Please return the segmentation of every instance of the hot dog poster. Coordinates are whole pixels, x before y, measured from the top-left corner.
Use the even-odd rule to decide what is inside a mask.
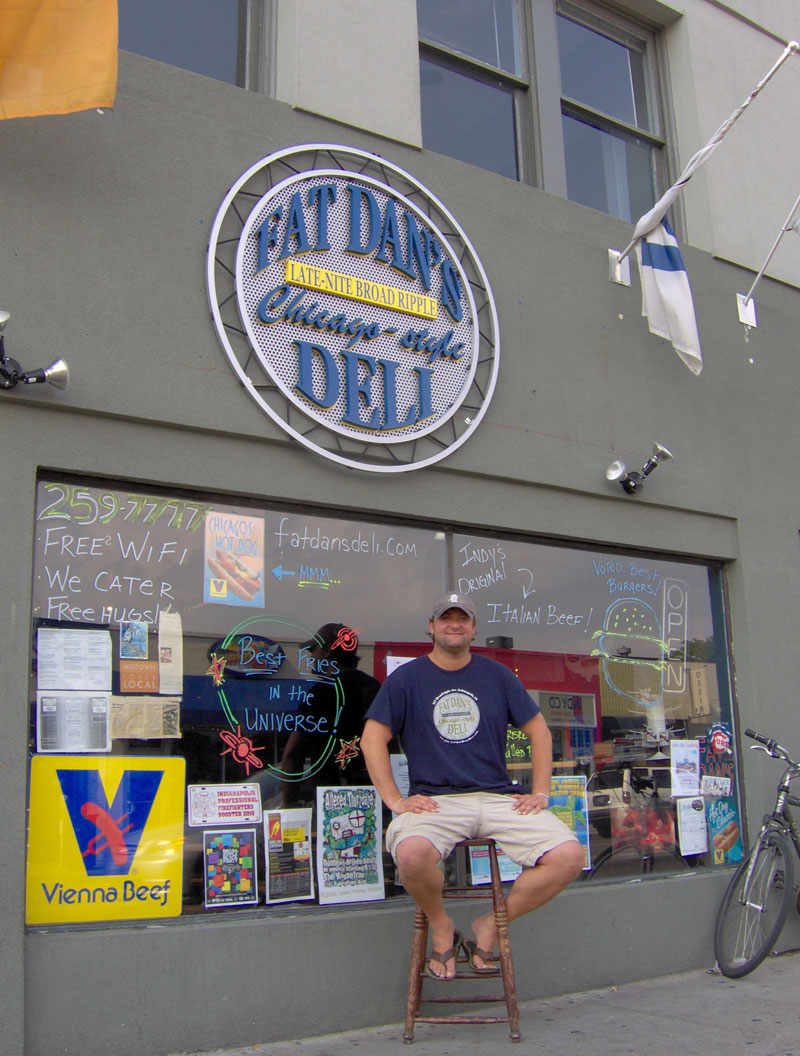
[[[706,800],[706,811],[710,844],[714,865],[741,862],[743,855],[743,848],[738,809],[735,798],[728,796]]]
[[[212,510],[205,517],[204,601],[218,604],[264,607],[264,522],[263,518]]]

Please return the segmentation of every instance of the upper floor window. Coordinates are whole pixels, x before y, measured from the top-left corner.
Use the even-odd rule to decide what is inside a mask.
[[[417,0],[421,77],[422,134],[425,147],[518,180],[537,184],[571,199],[631,222],[655,202],[662,149],[652,34],[589,3],[553,2],[549,0]]]
[[[657,111],[654,105],[654,92],[649,79],[648,39],[635,37],[620,26],[593,17],[584,10],[571,5],[558,12],[557,21],[559,60],[561,79],[561,108],[568,198],[631,222],[651,207],[655,200],[657,156],[664,142],[658,137]]]
[[[265,13],[265,0],[119,0],[119,48],[224,82],[256,90],[261,88],[260,71],[263,67]]]
[[[514,179],[522,178],[517,93],[527,91],[527,84],[521,76],[523,61],[517,0],[417,0],[418,28],[421,40],[421,94],[423,142],[426,147]]]

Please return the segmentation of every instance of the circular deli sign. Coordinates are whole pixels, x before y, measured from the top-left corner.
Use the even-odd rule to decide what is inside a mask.
[[[208,288],[216,329],[231,366],[252,397],[274,422],[305,446],[340,464],[376,472],[401,472],[433,464],[463,444],[483,418],[494,390],[499,362],[499,339],[495,304],[485,273],[464,232],[444,206],[409,174],[375,155],[338,145],[311,144],[276,152],[254,165],[232,186],[215,219],[208,254]]]

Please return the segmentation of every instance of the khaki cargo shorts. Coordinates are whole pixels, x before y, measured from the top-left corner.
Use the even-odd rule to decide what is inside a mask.
[[[393,857],[399,843],[412,836],[422,836],[434,845],[444,860],[460,840],[483,837],[495,839],[499,848],[513,861],[522,867],[532,867],[547,852],[562,844],[577,839],[565,823],[547,809],[535,814],[520,815],[512,809],[515,802],[513,795],[484,792],[474,792],[433,796],[439,807],[438,812],[404,813],[394,818],[386,831],[386,848]]]

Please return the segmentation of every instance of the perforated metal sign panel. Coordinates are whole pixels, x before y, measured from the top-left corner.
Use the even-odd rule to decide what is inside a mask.
[[[481,421],[494,389],[499,361],[499,339],[494,301],[483,269],[463,231],[441,203],[407,173],[378,157],[342,146],[314,144],[279,151],[257,163],[232,186],[216,218],[209,247],[208,288],[216,328],[229,362],[252,397],[273,420],[303,445],[339,463],[375,472],[400,472],[435,463],[464,442]]]

